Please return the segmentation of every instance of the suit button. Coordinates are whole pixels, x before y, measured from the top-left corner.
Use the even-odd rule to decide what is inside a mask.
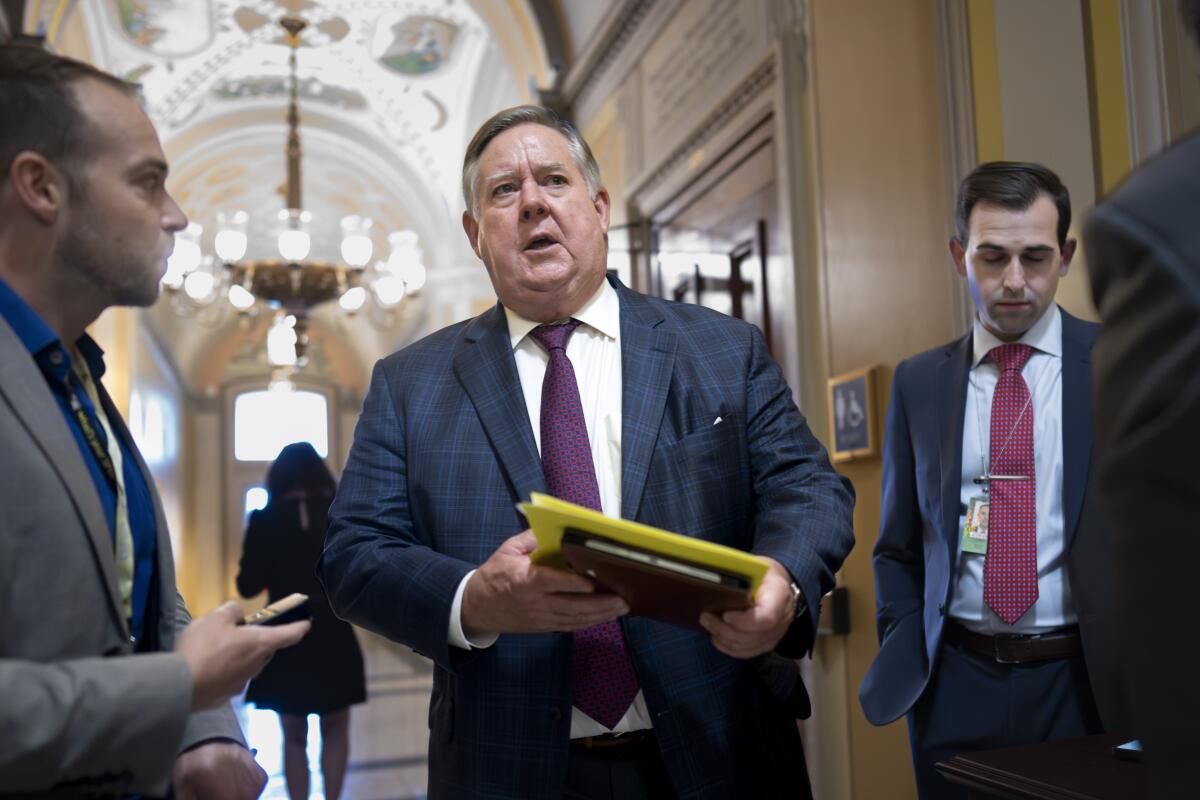
[[[944,617],[946,614],[945,603],[939,603],[938,608],[939,615]]]
[[[554,721],[559,721],[562,717],[562,713],[559,707],[555,706],[551,706],[549,710],[549,714],[550,718]]]

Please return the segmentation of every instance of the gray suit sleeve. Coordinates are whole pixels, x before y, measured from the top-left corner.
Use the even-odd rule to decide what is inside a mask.
[[[232,709],[227,702],[217,708],[190,714],[178,750],[182,752],[208,740],[218,739],[227,740],[246,746],[240,726]],[[175,631],[177,636],[190,622],[191,616],[182,597],[177,592]],[[191,684],[189,672],[188,697],[190,706]]]
[[[7,791],[38,791],[65,784],[82,792],[164,794],[174,760],[179,751],[191,702],[191,674],[182,656],[170,652],[106,658],[93,658],[47,663],[0,659],[0,785]]]
[[[207,740],[227,740],[246,745],[231,706],[191,714],[192,676],[183,656],[170,652],[76,659],[45,663],[0,658],[0,786],[6,791],[42,791],[58,786],[83,793],[164,795],[168,789],[172,766],[179,753]],[[177,596],[173,628],[177,634],[192,620],[181,597]]]

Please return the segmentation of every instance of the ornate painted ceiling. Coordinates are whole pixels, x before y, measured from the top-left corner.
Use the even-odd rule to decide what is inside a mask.
[[[362,387],[373,360],[418,335],[474,313],[494,298],[485,274],[462,235],[459,169],[466,142],[481,121],[500,108],[530,100],[536,87],[551,84],[539,29],[525,0],[84,0],[28,4],[26,26],[70,38],[65,26],[82,27],[85,44],[58,48],[142,84],[146,110],[156,125],[173,170],[168,186],[193,221],[205,227],[203,242],[210,247],[218,211],[240,209],[250,212],[251,255],[274,244],[267,223],[284,204],[288,48],[277,20],[288,13],[308,20],[298,53],[304,207],[313,213],[314,256],[335,257],[341,217],[355,213],[373,219],[376,253],[386,253],[388,230],[411,229],[418,234],[429,279],[423,291],[403,301],[396,326],[381,329],[361,317],[346,321],[335,305],[315,314],[312,370]],[[240,324],[230,313],[179,317],[163,299],[152,315],[152,324],[194,392],[211,391],[215,383],[265,368],[253,341],[261,325]]]

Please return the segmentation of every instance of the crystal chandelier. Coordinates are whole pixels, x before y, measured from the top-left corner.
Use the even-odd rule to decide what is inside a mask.
[[[313,214],[303,208],[298,104],[297,51],[306,20],[288,15],[280,20],[289,46],[289,97],[286,148],[286,207],[278,212],[271,227],[276,233],[272,257],[248,259],[250,215],[244,210],[218,211],[215,234],[206,240],[203,227],[194,221],[178,234],[162,283],[175,308],[184,312],[216,307],[223,296],[240,315],[258,314],[265,308],[275,313],[274,341],[294,339],[291,360],[280,354],[280,347],[271,348],[271,363],[304,366],[310,310],[336,298],[344,312],[352,316],[369,304],[377,311],[370,319],[389,323],[404,295],[420,290],[426,277],[416,233],[405,230],[388,233],[389,258],[373,262],[373,220],[354,214],[341,219],[340,261],[311,258]]]

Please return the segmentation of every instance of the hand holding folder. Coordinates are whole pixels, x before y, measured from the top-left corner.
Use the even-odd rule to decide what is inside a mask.
[[[535,492],[528,503],[519,503],[539,544],[531,559],[537,564],[567,569],[589,576],[599,585],[621,596],[630,604],[631,613],[685,627],[700,628],[699,617],[704,610],[716,613],[749,607],[768,568],[767,561],[743,551],[661,530],[644,524],[607,517],[596,511]]]

